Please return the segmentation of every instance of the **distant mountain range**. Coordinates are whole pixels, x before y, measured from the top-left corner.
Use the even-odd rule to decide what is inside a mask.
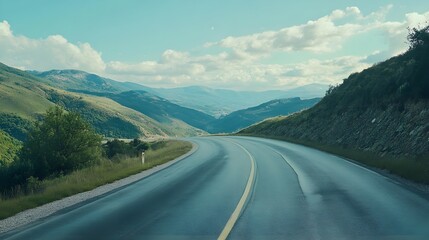
[[[39,77],[39,81],[54,87],[70,91],[76,90],[80,90],[96,92],[104,92],[115,93],[124,91],[137,90],[145,90],[147,91],[151,89],[142,85],[129,82],[120,82],[93,74],[82,71],[76,70],[51,70],[46,72],[32,71],[26,71],[29,73],[37,77]]]
[[[38,118],[50,107],[56,105],[62,106],[68,110],[79,112],[100,134],[111,137],[118,137],[131,138],[141,136],[186,136],[199,134],[203,132],[177,119],[173,122],[166,124],[161,123],[139,112],[124,106],[108,98],[97,96],[86,95],[67,91],[59,88],[47,85],[48,80],[38,77],[26,72],[0,64],[0,128],[17,139],[23,140],[25,137],[25,131],[31,126],[31,122]],[[104,85],[95,85],[98,87]]]
[[[299,87],[285,91],[281,90],[261,91],[239,91],[219,89],[197,86],[184,87],[167,89],[168,88],[152,88],[138,84],[129,82],[121,82],[76,70],[53,70],[45,72],[29,71],[29,73],[41,78],[44,83],[54,87],[70,91],[85,91],[106,93],[117,93],[127,91],[142,90],[181,106],[197,110],[216,117],[229,114],[234,111],[256,106],[269,101],[276,99],[299,97],[303,99],[322,97],[326,92],[328,85],[316,84],[312,84]]]
[[[325,95],[328,85],[316,84],[312,84],[303,86],[288,90],[255,91],[238,91],[219,89],[214,89],[205,87],[197,86],[167,89],[152,89],[152,92],[177,104],[204,112],[213,116],[218,117],[225,115],[238,110],[256,106],[275,99],[279,99],[299,97],[302,99],[307,99],[321,97]]]
[[[189,136],[201,134],[205,132],[216,133],[233,132],[269,117],[284,115],[310,107],[320,99],[303,99],[299,98],[272,100],[278,98],[299,95],[304,98],[323,95],[326,87],[322,85],[311,85],[287,91],[250,92],[214,89],[196,86],[170,89],[152,88],[129,82],[120,82],[78,70],[53,70],[45,72],[29,71],[23,71],[0,64],[0,129],[20,140],[25,140],[26,132],[31,126],[33,121],[38,118],[50,107],[56,105],[62,106],[67,110],[77,112],[94,127],[97,132],[108,137],[132,138],[142,136],[148,137],[155,136]]]

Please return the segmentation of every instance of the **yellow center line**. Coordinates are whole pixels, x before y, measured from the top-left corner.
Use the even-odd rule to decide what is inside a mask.
[[[249,196],[254,182],[255,168],[255,161],[253,157],[247,149],[246,149],[241,145],[235,142],[230,141],[241,148],[247,153],[250,158],[251,164],[251,168],[248,180],[244,191],[242,196],[235,209],[218,238],[218,240],[223,240],[227,239],[227,238],[234,226],[240,215],[247,200]]]

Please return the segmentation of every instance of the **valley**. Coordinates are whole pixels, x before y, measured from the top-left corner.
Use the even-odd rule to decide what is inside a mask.
[[[223,133],[234,132],[269,117],[289,114],[313,106],[319,99],[307,100],[294,99],[278,101],[278,105],[271,110],[270,103],[264,105],[263,101],[269,101],[281,96],[296,96],[301,90],[267,92],[238,92],[197,87],[193,87],[178,89],[155,89],[128,82],[120,82],[81,71],[73,70],[54,70],[45,72],[29,71],[25,72],[1,64],[0,72],[1,76],[0,88],[4,93],[0,102],[0,128],[20,140],[24,140],[26,130],[32,122],[51,106],[58,105],[68,110],[77,112],[93,126],[98,133],[111,138],[162,137],[173,136],[177,137],[201,135],[207,133]],[[263,104],[253,109],[248,109],[216,117],[205,112],[221,112],[230,111],[240,106],[251,106],[250,104]],[[324,87],[317,85],[305,87],[310,90],[305,94],[301,92],[304,97],[321,96]],[[202,111],[186,107],[196,102],[203,103],[215,103],[211,108],[206,108]],[[232,121],[236,122],[233,127],[228,124]],[[174,102],[182,102],[184,106],[180,106]],[[246,117],[242,116],[242,111],[246,111]],[[196,97],[202,101],[192,101]],[[287,102],[286,108],[280,107]],[[265,108],[259,112],[256,108]],[[246,99],[253,99],[249,104]],[[208,90],[214,94],[206,94]]]
[[[330,240],[429,239],[429,1],[326,1],[200,1],[30,1],[0,0],[0,240],[33,239],[161,239]]]

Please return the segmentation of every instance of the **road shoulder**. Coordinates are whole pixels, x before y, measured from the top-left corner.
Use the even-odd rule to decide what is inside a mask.
[[[4,233],[25,225],[49,216],[59,211],[64,209],[103,195],[115,190],[143,179],[156,173],[172,165],[173,165],[191,155],[198,149],[198,145],[192,141],[192,149],[187,153],[169,162],[154,167],[136,174],[96,188],[89,191],[84,192],[45,204],[35,208],[26,210],[8,218],[0,220],[0,233]]]

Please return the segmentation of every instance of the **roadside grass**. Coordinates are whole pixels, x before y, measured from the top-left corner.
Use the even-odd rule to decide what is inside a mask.
[[[172,160],[188,152],[192,149],[192,144],[188,142],[172,140],[155,144],[153,149],[146,151],[145,156],[145,164],[142,166],[140,158],[124,158],[119,160],[113,161],[105,159],[98,165],[76,171],[68,175],[62,176],[57,178],[40,181],[36,179],[32,179],[29,184],[31,189],[30,193],[25,195],[21,194],[14,198],[6,199],[0,199],[0,219],[4,219],[22,211],[29,209],[57,200],[82,192],[88,191],[105,184],[111,183],[118,180]]]
[[[416,157],[407,157],[403,156],[399,157],[386,155],[384,156],[380,156],[372,152],[365,151],[349,148],[339,147],[341,146],[326,145],[314,142],[294,139],[278,136],[272,136],[253,134],[236,134],[239,136],[251,136],[267,138],[280,140],[298,144],[314,148],[326,152],[343,157],[347,159],[352,160],[370,167],[386,171],[390,173],[412,181],[418,183],[429,184],[429,156],[427,155]]]

